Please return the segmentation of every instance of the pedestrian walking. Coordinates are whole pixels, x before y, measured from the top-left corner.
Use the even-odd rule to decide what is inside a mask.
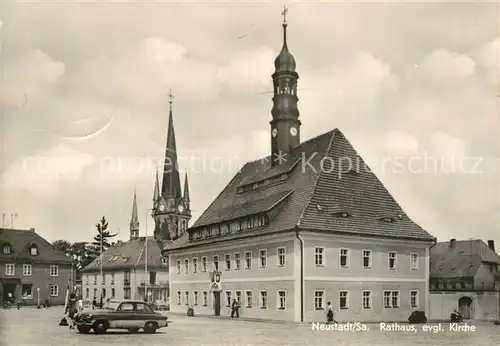
[[[92,301],[92,308],[93,310],[97,308],[97,301],[95,296]]]
[[[69,299],[67,308],[68,316],[71,321],[69,328],[70,329],[74,329],[75,323],[74,319],[78,311],[78,301],[76,295],[73,293],[71,293]]]
[[[330,323],[337,323],[334,319],[334,315],[332,306],[331,302],[328,302],[327,305],[327,322]]]
[[[231,318],[239,318],[239,310],[240,306],[237,300],[235,299],[234,298],[231,307]]]

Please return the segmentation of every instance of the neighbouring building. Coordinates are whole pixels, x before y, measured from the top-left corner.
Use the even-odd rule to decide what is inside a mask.
[[[174,312],[186,312],[186,306],[193,306],[197,314],[229,315],[232,298],[241,301],[241,317],[297,321],[325,321],[327,301],[332,301],[337,321],[406,321],[413,310],[429,311],[428,289],[429,249],[437,240],[409,218],[379,180],[367,167],[341,131],[334,129],[304,142],[300,142],[300,122],[298,106],[296,61],[287,46],[286,21],[283,25],[283,46],[274,63],[275,71],[272,76],[274,91],[270,137],[271,155],[256,161],[246,163],[186,233],[165,245],[164,250],[170,264],[170,309]]]
[[[119,299],[146,299],[151,302],[158,300],[166,301],[168,296],[168,264],[162,259],[161,250],[161,244],[152,237],[140,237],[136,193],[134,192],[132,215],[130,223],[130,236],[128,242],[118,241],[108,249],[99,257],[82,270],[82,293],[85,300],[114,298]]]
[[[488,245],[481,240],[460,240],[452,239],[448,242],[439,242],[430,249],[430,299],[431,303],[430,318],[438,320],[447,320],[455,309],[459,311],[465,319],[488,320],[496,320],[500,315],[500,256],[496,253],[493,240],[488,240]]]
[[[74,278],[74,273],[71,259],[62,252],[53,247],[50,243],[32,229],[25,230],[21,229],[10,229],[0,228],[0,261],[2,269],[0,271],[0,298],[3,302],[7,300],[10,292],[18,301],[22,300],[28,305],[34,305],[43,304],[47,301],[54,305],[64,304],[68,285],[73,286]]]

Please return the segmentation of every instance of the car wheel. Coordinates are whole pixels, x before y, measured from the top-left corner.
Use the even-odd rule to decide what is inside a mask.
[[[139,328],[130,328],[127,330],[131,333],[137,333],[139,330]]]
[[[156,332],[157,328],[157,324],[154,322],[148,322],[145,324],[144,331],[146,333],[151,334]]]
[[[108,327],[108,323],[105,321],[96,321],[93,326],[94,332],[96,334],[103,334],[107,331]]]
[[[85,334],[89,333],[91,328],[90,326],[80,325],[76,327],[78,328],[77,329],[79,333]]]

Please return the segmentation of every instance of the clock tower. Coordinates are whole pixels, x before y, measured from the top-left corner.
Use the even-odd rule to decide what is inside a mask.
[[[174,240],[183,234],[187,230],[189,221],[191,217],[190,203],[187,175],[185,176],[184,193],[182,193],[179,170],[172,111],[172,103],[173,97],[170,92],[169,99],[170,109],[164,165],[162,171],[162,178],[161,191],[159,180],[158,171],[157,169],[154,189],[152,215],[155,221],[155,228],[154,235],[155,239],[168,240]]]
[[[283,45],[281,51],[275,60],[275,71],[272,76],[274,89],[273,106],[271,113],[273,118],[270,123],[271,127],[271,147],[272,155],[271,160],[272,164],[279,164],[293,148],[300,144],[300,128],[299,111],[297,105],[298,101],[297,92],[297,82],[299,77],[296,71],[296,63],[294,57],[289,51],[287,44],[287,29],[286,16],[288,9],[285,7],[282,13],[284,19],[282,24],[283,28]]]

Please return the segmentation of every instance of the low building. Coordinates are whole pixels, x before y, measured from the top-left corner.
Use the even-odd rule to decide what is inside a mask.
[[[0,228],[0,263],[2,267],[0,271],[0,298],[3,302],[8,299],[9,293],[18,300],[22,300],[28,305],[44,304],[47,300],[52,305],[64,304],[68,285],[72,286],[74,281],[72,261],[62,252],[53,247],[50,243],[32,229],[10,229]]]
[[[83,298],[87,300],[105,298],[128,299],[147,299],[151,301],[159,300],[166,301],[168,297],[168,264],[162,259],[161,250],[161,243],[152,237],[139,237],[139,227],[136,197],[134,192],[132,216],[130,224],[130,237],[128,242],[119,241],[110,247],[99,257],[82,270],[82,290]]]
[[[414,310],[429,311],[428,290],[429,248],[435,243],[435,238],[411,220],[361,158],[340,130],[335,129],[300,143],[300,122],[297,104],[297,75],[295,59],[288,49],[286,38],[287,23],[283,23],[283,47],[275,62],[275,72],[272,76],[274,91],[270,137],[271,155],[245,164],[187,232],[165,246],[163,256],[168,256],[170,265],[170,307],[172,312],[186,312],[186,306],[193,306],[197,314],[231,315],[230,306],[233,299],[240,301],[242,317],[296,321],[325,321],[328,301],[332,303],[337,321],[406,321]]]
[[[430,318],[437,320],[447,320],[455,309],[459,311],[465,319],[494,320],[500,316],[500,256],[496,253],[493,240],[488,240],[488,245],[481,240],[460,240],[452,239],[448,242],[439,242],[430,249],[430,299],[431,303]]]

